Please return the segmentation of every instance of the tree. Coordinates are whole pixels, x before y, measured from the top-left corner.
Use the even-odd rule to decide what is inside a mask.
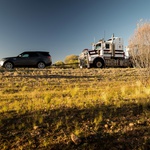
[[[147,80],[147,76],[149,79],[150,73],[150,22],[146,22],[140,21],[137,25],[137,27],[133,35],[130,39],[129,44],[129,53],[133,66],[140,68],[139,70],[139,74],[140,74],[142,78],[141,79],[145,82],[143,82],[144,84],[148,82],[144,80]]]
[[[129,54],[131,57],[132,63],[133,63],[135,67],[141,68],[145,68],[150,71],[150,24],[149,22],[145,22],[141,21],[137,24],[137,27],[133,35],[130,39],[129,44]]]

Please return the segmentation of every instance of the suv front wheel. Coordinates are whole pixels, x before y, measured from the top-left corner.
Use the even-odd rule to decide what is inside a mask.
[[[41,69],[45,68],[45,63],[41,62],[40,62],[37,64],[37,68]]]
[[[9,70],[13,69],[14,66],[13,65],[11,62],[6,62],[4,65],[5,69]]]

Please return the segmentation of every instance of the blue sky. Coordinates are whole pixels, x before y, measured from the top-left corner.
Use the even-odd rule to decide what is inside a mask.
[[[72,54],[79,55],[84,48],[88,48],[91,49],[91,43],[105,37],[106,40],[111,37],[113,33],[117,36],[124,38],[124,45],[127,46],[129,38],[131,37],[134,32],[136,25],[140,19],[149,20],[150,16],[150,0],[83,0],[0,0],[0,58],[11,56],[15,56],[27,50],[42,50],[49,51],[52,56],[53,63],[60,60],[64,61],[65,57]]]

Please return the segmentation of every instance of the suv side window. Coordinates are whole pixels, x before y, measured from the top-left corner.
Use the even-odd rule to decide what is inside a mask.
[[[38,54],[36,53],[30,53],[30,57],[38,57]]]
[[[40,55],[45,56],[50,56],[49,53],[45,52],[41,52]]]
[[[21,57],[25,58],[29,57],[29,54],[28,53],[24,53],[24,55],[23,53]]]

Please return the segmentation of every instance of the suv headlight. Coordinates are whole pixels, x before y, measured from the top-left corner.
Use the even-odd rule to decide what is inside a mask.
[[[4,62],[2,59],[0,62],[0,66],[3,66]]]

